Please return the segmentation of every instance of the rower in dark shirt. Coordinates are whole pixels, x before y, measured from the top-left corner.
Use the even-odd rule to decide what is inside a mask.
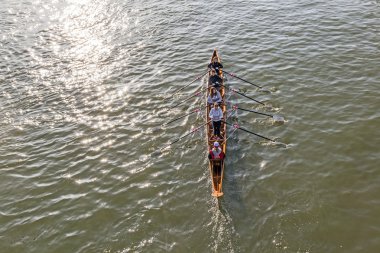
[[[213,60],[208,66],[209,69],[213,69],[215,70],[217,74],[221,74],[221,70],[223,67],[223,65],[219,62],[218,61],[217,57],[214,57]]]
[[[219,91],[222,84],[222,78],[216,74],[215,70],[213,68],[211,71],[211,76],[209,78],[209,86],[213,86],[214,87]]]

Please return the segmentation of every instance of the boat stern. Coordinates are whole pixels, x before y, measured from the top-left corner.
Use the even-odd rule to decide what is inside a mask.
[[[223,192],[220,192],[214,191],[212,194],[213,197],[220,197],[224,195]]]

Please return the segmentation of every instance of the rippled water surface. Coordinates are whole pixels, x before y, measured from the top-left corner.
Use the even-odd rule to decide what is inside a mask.
[[[380,2],[372,0],[336,1],[287,0],[229,1],[125,1],[115,0],[51,1],[43,0],[9,1],[1,0],[0,8],[0,252],[7,252],[285,252],[316,253],[355,252],[378,253],[380,248],[380,174],[379,170],[380,116]],[[271,92],[262,91],[235,78],[228,78],[229,85],[267,104],[263,106],[235,94],[229,94],[231,102],[245,108],[283,116],[286,123],[279,124],[264,116],[241,111],[234,117],[242,127],[277,140],[287,145],[273,144],[244,132],[230,130],[224,185],[224,196],[219,202],[212,198],[204,131],[198,131],[161,152],[158,150],[205,121],[202,113],[194,114],[168,125],[163,124],[203,104],[203,98],[195,98],[172,110],[167,109],[195,92],[205,79],[195,82],[172,99],[165,98],[203,73],[214,48],[218,49],[225,69],[264,87]]]

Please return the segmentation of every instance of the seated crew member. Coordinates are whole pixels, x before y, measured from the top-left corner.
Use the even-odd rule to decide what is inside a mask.
[[[213,86],[219,90],[221,86],[222,82],[222,78],[218,75],[216,75],[216,73],[214,69],[212,69],[211,72],[211,76],[209,78],[209,84],[207,85],[212,86]]]
[[[208,96],[207,101],[209,105],[213,105],[215,103],[220,103],[222,102],[222,98],[220,92],[215,89],[217,88],[212,87]]]
[[[219,106],[218,103],[214,103],[214,107],[210,110],[209,116],[213,123],[213,132],[214,136],[219,136],[217,137],[222,138],[221,133],[220,135],[221,121],[223,117],[223,112]]]
[[[223,66],[220,62],[219,63],[217,57],[214,57],[213,60],[208,66],[209,69],[214,69],[218,75],[219,73],[220,75],[220,71],[223,67]]]
[[[214,142],[214,143],[213,147],[214,146],[209,152],[208,158],[211,159],[221,159],[223,160],[225,156],[218,142]]]

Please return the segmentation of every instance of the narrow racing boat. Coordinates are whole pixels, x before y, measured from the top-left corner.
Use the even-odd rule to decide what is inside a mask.
[[[212,87],[208,81],[207,83],[208,87],[207,91],[206,102],[207,113],[206,114],[206,122],[211,122],[207,126],[206,134],[208,151],[212,149],[215,141],[218,141],[221,149],[225,155],[226,153],[227,142],[226,144],[227,137],[227,126],[223,121],[221,127],[221,133],[222,139],[213,136],[213,128],[211,120],[209,116],[210,110],[207,99]],[[225,163],[223,159],[209,159],[209,167],[212,184],[212,196],[219,197],[223,195],[222,188],[223,179],[224,173]],[[219,91],[222,98],[222,102],[220,106],[223,112],[223,118],[226,119],[227,113],[227,109],[225,97],[226,92],[223,81],[223,72],[220,70],[217,74],[222,78],[222,82]],[[216,56],[218,62],[220,63],[220,57],[215,49],[211,58],[211,63]],[[209,70],[209,78],[211,74]]]
[[[203,92],[206,91],[206,104],[168,122],[163,125],[171,124],[176,121],[193,114],[200,112],[206,112],[205,119],[206,121],[194,128],[189,132],[171,141],[171,142],[160,149],[163,150],[172,145],[200,130],[206,127],[206,141],[208,151],[212,151],[209,154],[209,168],[212,184],[212,196],[217,197],[217,198],[223,196],[222,186],[223,182],[225,163],[224,158],[226,153],[227,145],[227,126],[232,127],[233,131],[229,134],[232,135],[237,130],[262,138],[274,144],[282,144],[275,140],[253,132],[242,127],[237,123],[237,119],[231,121],[231,115],[236,115],[237,110],[253,113],[272,118],[273,122],[284,123],[283,117],[249,109],[243,108],[235,104],[227,110],[227,103],[228,103],[226,94],[229,92],[228,98],[232,94],[236,94],[262,105],[265,109],[266,104],[241,92],[239,90],[224,86],[223,74],[227,74],[231,77],[254,86],[260,90],[264,89],[260,85],[253,83],[226,71],[223,69],[217,69],[217,74],[220,78],[221,85],[217,87],[215,86],[220,93],[221,99],[220,107],[223,113],[223,117],[221,121],[220,130],[220,137],[214,136],[213,125],[210,115],[211,105],[209,104],[207,99],[214,85],[208,81],[205,86],[203,82],[197,89],[197,92],[184,99],[168,108],[169,111],[186,103],[191,99],[202,97]],[[208,80],[210,80],[211,72],[212,70],[209,69],[201,75],[197,77],[185,86],[181,86],[165,99],[173,98],[177,94],[195,82],[200,80],[208,74]],[[216,58],[216,62],[221,63],[221,59],[215,49],[210,60],[212,61]],[[212,150],[216,141],[224,154],[221,157],[218,149]],[[218,78],[212,77],[213,81]]]

